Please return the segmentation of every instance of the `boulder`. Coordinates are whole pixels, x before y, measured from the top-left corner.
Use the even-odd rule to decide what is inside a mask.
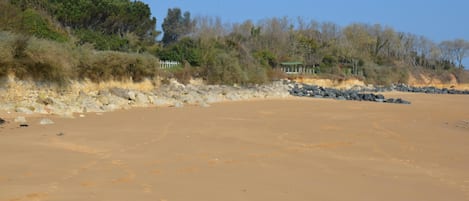
[[[109,92],[114,95],[121,98],[128,100],[135,100],[135,92],[125,89],[115,87],[110,89],[109,88]]]
[[[150,102],[149,97],[146,95],[142,93],[138,92],[135,95],[135,99],[132,100],[135,100],[135,104],[141,106],[145,106],[149,104]]]
[[[174,107],[179,108],[185,107],[183,106],[185,105],[181,102],[176,102],[175,104],[174,102]]]
[[[39,123],[41,125],[50,125],[55,123],[50,119],[44,118],[45,119],[41,119]]]
[[[31,109],[23,107],[17,107],[15,110],[16,112],[25,114],[29,115],[34,113],[33,112]]]
[[[14,122],[19,123],[27,123],[27,122],[26,118],[22,116],[19,116],[15,118],[14,121]]]
[[[206,102],[201,102],[200,105],[200,107],[203,107],[206,108],[211,106]]]
[[[121,107],[115,104],[111,104],[113,103],[107,105],[103,105],[101,108],[101,110],[104,112],[111,112],[116,110],[121,109]]]
[[[38,97],[36,101],[37,103],[45,105],[53,104],[54,102],[54,100],[52,98],[48,97]]]

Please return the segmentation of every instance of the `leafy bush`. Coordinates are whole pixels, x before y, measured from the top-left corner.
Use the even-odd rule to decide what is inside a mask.
[[[253,54],[254,57],[259,60],[260,64],[264,66],[276,67],[278,64],[278,63],[277,59],[273,53],[268,50],[264,50],[262,51],[258,51]]]
[[[201,58],[200,47],[197,43],[197,42],[192,39],[188,38],[184,38],[179,41],[158,52],[157,55],[158,55],[160,59],[164,60],[177,61],[183,63],[181,62],[187,61],[192,66],[200,66],[201,64]]]
[[[63,42],[67,41],[67,36],[64,34],[59,33],[59,32],[54,30],[52,23],[50,23],[35,10],[31,9],[28,9],[23,12],[22,22],[21,22],[23,27],[21,28],[23,31],[33,35],[39,38],[43,38],[52,40],[57,41]]]
[[[129,49],[129,41],[116,35],[112,35],[104,34],[99,32],[86,29],[81,29],[83,30],[80,30],[75,33],[76,35],[79,39],[79,44],[84,44],[88,43],[93,44],[95,49],[100,50],[101,50],[124,51]]]
[[[247,75],[241,68],[239,62],[237,58],[233,53],[229,54],[224,52],[217,54],[213,62],[208,65],[207,70],[208,82],[212,84],[226,84],[245,83],[248,79]]]
[[[145,77],[151,77],[155,76],[158,70],[158,59],[153,56],[146,54],[135,54],[110,51],[97,51],[83,57],[83,61],[80,62],[78,69],[79,78],[88,78],[96,82],[112,80],[118,80],[122,81],[125,80],[142,81]]]
[[[14,57],[14,51],[15,53],[14,46],[16,37],[12,34],[8,32],[0,32],[0,76],[5,76],[10,70],[14,65],[15,60]]]
[[[27,78],[28,77],[41,81],[49,81],[56,82],[60,84],[64,84],[69,80],[74,77],[73,69],[78,62],[76,57],[73,53],[73,49],[65,44],[52,41],[38,39],[36,38],[31,38],[26,49],[25,49],[23,57],[19,59],[19,66],[16,67],[15,74],[19,77]]]

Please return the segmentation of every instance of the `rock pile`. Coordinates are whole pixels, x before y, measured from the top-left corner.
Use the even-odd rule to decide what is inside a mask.
[[[370,93],[364,93],[359,90],[350,89],[348,90],[341,90],[316,86],[312,85],[300,84],[295,84],[293,88],[290,90],[290,94],[294,96],[306,97],[321,98],[327,98],[341,100],[367,101],[378,102],[390,103],[405,104],[410,104],[410,102],[399,98],[395,99],[391,98],[387,99],[383,96],[385,95]]]
[[[417,87],[409,86],[405,84],[397,84],[392,86],[388,89],[391,90],[405,92],[419,93],[438,94],[460,94],[469,95],[469,90],[460,90],[443,88],[443,89],[438,88],[434,87]]]
[[[20,114],[29,115],[34,113],[47,114],[53,114],[65,117],[73,117],[75,113],[81,113],[94,112],[98,113],[107,112],[123,109],[129,109],[133,107],[159,106],[182,107],[185,105],[198,105],[202,107],[208,107],[213,103],[226,101],[271,98],[283,98],[289,96],[289,86],[279,82],[275,82],[271,84],[247,87],[212,85],[183,85],[176,82],[171,82],[170,84],[161,86],[149,91],[142,91],[115,87],[98,91],[79,91],[78,93],[68,92],[42,94],[40,89],[27,92],[30,96],[24,96],[23,100],[7,102],[0,104],[0,110],[12,111]]]

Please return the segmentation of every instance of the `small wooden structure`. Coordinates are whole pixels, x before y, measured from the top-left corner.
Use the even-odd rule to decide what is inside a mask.
[[[281,70],[287,74],[314,74],[315,72],[315,67],[313,66],[306,66],[301,62],[296,61],[294,62],[282,62],[280,65]]]
[[[163,60],[159,62],[160,66],[160,69],[167,69],[179,66],[181,65],[181,63],[176,61],[165,61]]]

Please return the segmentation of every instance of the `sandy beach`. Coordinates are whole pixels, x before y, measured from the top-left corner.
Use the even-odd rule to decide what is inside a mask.
[[[140,108],[100,114],[88,114],[82,118],[50,118],[56,123],[52,125],[39,125],[40,117],[29,117],[29,127],[21,128],[9,118],[10,123],[2,125],[0,129],[0,201],[35,201],[50,200],[65,201],[104,200],[121,201],[185,201],[189,200],[212,201],[267,200],[271,201],[304,200],[408,201],[423,200],[428,201],[469,200],[469,96],[447,95],[411,94],[394,92],[385,94],[390,97],[401,97],[413,103],[408,105],[306,98],[295,98],[216,103],[207,108],[192,106],[181,108],[168,108],[162,107]]]

